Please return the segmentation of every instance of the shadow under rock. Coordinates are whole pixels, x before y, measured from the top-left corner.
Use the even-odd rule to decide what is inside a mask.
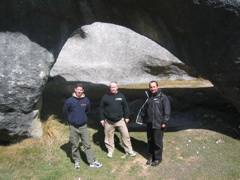
[[[240,139],[240,115],[235,108],[228,103],[216,90],[217,89],[211,87],[209,88],[162,88],[162,90],[170,99],[172,112],[168,127],[165,131],[172,132],[190,129],[205,129],[225,134],[236,139]],[[43,106],[42,115],[47,117],[52,114],[56,114],[58,118],[63,120],[62,109],[64,103],[71,95],[75,82],[69,82],[66,84],[48,84],[44,90],[43,97]],[[145,131],[145,127],[136,124],[135,122],[136,116],[140,108],[146,99],[144,92],[147,89],[128,89],[120,88],[120,90],[126,97],[128,101],[130,109],[130,121],[128,125],[129,131],[138,132]],[[98,114],[99,112],[99,105],[101,98],[107,91],[108,87],[103,85],[99,85],[89,86],[86,82],[86,88],[85,92],[91,103],[91,112],[88,119],[88,127],[98,130],[102,130],[104,128],[100,126]],[[99,142],[103,150],[104,148],[104,135],[101,131],[101,137],[96,137],[93,139],[103,138]],[[120,148],[122,146],[116,146]]]

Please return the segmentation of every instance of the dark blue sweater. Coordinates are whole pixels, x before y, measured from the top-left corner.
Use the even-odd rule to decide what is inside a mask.
[[[87,120],[87,115],[90,111],[90,104],[89,99],[85,97],[79,98],[73,97],[73,96],[68,99],[67,100],[64,105],[63,110],[64,115],[66,116],[70,124],[74,125],[79,126],[86,124]]]

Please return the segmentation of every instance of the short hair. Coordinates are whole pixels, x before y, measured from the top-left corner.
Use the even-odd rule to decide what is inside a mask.
[[[151,83],[156,83],[157,88],[158,86],[158,82],[156,81],[150,81],[149,86],[149,88]]]
[[[117,85],[118,85],[116,81],[112,81],[111,83],[110,81],[109,88],[113,82],[114,83]]]
[[[82,83],[77,83],[75,86],[75,88],[82,87],[80,88],[84,89],[84,87]]]

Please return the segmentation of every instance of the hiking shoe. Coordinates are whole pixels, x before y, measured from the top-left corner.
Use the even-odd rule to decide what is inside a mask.
[[[80,168],[79,162],[75,162],[75,169],[76,169]]]
[[[91,166],[89,167],[95,167],[99,168],[102,167],[102,164],[97,161],[95,161],[89,165]]]
[[[133,157],[137,156],[136,155],[136,153],[132,151],[127,153],[129,154],[129,155]]]
[[[152,157],[149,157],[149,158],[146,163],[148,165],[149,165],[153,162]]]
[[[109,152],[107,155],[108,158],[112,158],[113,157],[113,153]]]
[[[161,162],[161,160],[156,160],[152,162],[151,166],[156,166],[160,164]]]

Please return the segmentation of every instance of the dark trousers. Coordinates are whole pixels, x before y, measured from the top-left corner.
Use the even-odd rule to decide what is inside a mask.
[[[163,146],[163,142],[164,130],[160,129],[152,129],[152,124],[147,124],[147,131],[148,147],[148,151],[149,153],[152,157],[153,161],[156,160],[160,160],[161,162],[162,158]]]

